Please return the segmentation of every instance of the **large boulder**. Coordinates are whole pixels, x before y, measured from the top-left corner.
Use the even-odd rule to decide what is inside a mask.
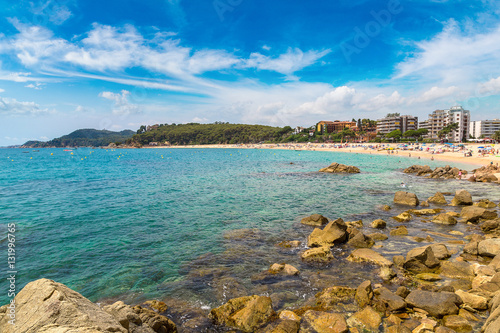
[[[377,252],[373,250],[364,248],[354,250],[348,257],[347,260],[354,262],[367,262],[381,266],[392,266],[393,264],[391,261],[385,258]]]
[[[398,311],[403,309],[408,305],[403,298],[384,287],[382,287],[374,290],[375,298],[383,303],[389,311]]]
[[[356,327],[363,331],[368,331],[373,332],[378,331],[380,326],[382,322],[382,318],[380,314],[371,307],[369,306],[364,308],[364,309],[353,314],[347,321],[350,327]]]
[[[436,192],[433,196],[429,197],[427,201],[430,203],[438,204],[443,205],[447,204],[447,202],[444,196],[441,192]]]
[[[397,191],[395,194],[394,199],[394,203],[402,205],[414,206],[418,206],[419,202],[417,196],[413,193],[402,191]]]
[[[412,307],[422,309],[429,313],[430,315],[438,318],[447,315],[457,314],[459,310],[458,306],[462,304],[460,297],[453,293],[449,292],[433,292],[421,290],[413,290],[405,299],[406,303]]]
[[[27,284],[15,297],[15,325],[9,323],[11,311],[7,305],[0,308],[0,332],[5,333],[69,332],[74,333],[124,332],[134,331],[148,333],[158,332],[167,333],[177,332],[175,324],[165,317],[159,315],[153,311],[137,307],[133,308],[121,302],[102,308],[91,302],[80,294],[60,283],[46,279],[40,279]]]
[[[332,246],[335,244],[344,243],[347,239],[347,227],[343,220],[339,218],[327,224],[323,229],[315,228],[312,233],[308,237],[308,247],[315,247]]]
[[[447,277],[455,279],[459,279],[472,281],[475,276],[473,266],[468,263],[464,261],[445,261],[441,263],[441,275]]]
[[[462,300],[464,304],[469,306],[474,309],[482,311],[483,310],[487,310],[488,308],[488,298],[463,291],[464,290],[459,290],[455,292]]]
[[[319,172],[334,173],[360,173],[360,169],[354,166],[349,166],[342,164],[336,163],[334,162],[329,166],[325,168],[320,169]]]
[[[460,217],[466,222],[471,222],[475,223],[477,222],[481,219],[491,220],[497,218],[497,214],[495,211],[487,210],[487,209],[475,206],[469,206],[462,208],[460,215]]]
[[[457,190],[453,199],[452,198],[451,206],[473,205],[471,194],[467,191],[462,189],[463,190]]]
[[[494,257],[499,254],[500,254],[500,238],[491,238],[493,239],[488,239],[480,241],[478,244],[478,254],[482,256],[493,257]]]
[[[374,240],[370,237],[365,235],[361,232],[358,232],[357,234],[348,241],[348,244],[354,247],[359,248],[371,248],[375,244]]]
[[[323,215],[317,214],[313,214],[313,215],[306,217],[302,218],[301,223],[307,225],[309,225],[317,227],[321,227],[329,223],[328,218],[324,217]]]
[[[372,286],[371,281],[367,280],[366,280],[358,286],[356,290],[355,299],[359,307],[362,308],[369,304],[374,295]]]
[[[431,246],[428,246],[411,249],[407,254],[406,259],[403,266],[406,270],[416,274],[420,273],[433,272],[439,267],[440,263],[438,259],[437,260],[435,256]]]
[[[484,333],[496,333],[500,332],[500,293],[497,293],[493,298],[490,303],[490,314],[483,327],[483,329]]]
[[[454,217],[449,214],[445,213],[441,213],[441,214],[435,216],[431,221],[434,223],[448,225],[454,225],[458,222],[457,221]]]
[[[349,332],[349,328],[345,319],[343,315],[339,313],[329,313],[320,311],[308,310],[303,314],[302,319],[300,330],[301,333],[345,333]]]
[[[244,332],[253,332],[268,322],[275,314],[272,305],[271,298],[264,296],[245,296],[229,300],[227,303],[217,308],[211,310],[209,317],[216,325],[223,325],[240,330]]]

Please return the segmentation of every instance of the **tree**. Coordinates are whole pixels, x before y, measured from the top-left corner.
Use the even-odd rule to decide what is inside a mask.
[[[401,131],[399,130],[395,130],[391,132],[386,135],[387,138],[392,138],[397,141],[402,135]]]
[[[417,133],[417,131],[413,130],[408,130],[403,133],[403,137],[409,138],[413,138],[418,136]]]
[[[492,138],[497,141],[500,141],[500,130],[498,131],[497,131],[493,134]]]
[[[400,115],[400,113],[388,113],[386,117],[388,118],[391,117],[399,117]]]
[[[146,132],[146,127],[145,125],[141,125],[139,129],[137,130],[137,134],[140,134]]]

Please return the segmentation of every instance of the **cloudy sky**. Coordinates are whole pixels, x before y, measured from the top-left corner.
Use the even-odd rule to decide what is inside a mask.
[[[389,112],[417,115],[422,121],[433,110],[460,104],[471,111],[473,120],[500,118],[500,5],[498,1],[482,0],[399,0],[381,1],[359,0],[274,0],[104,0],[0,0],[0,146],[24,143],[27,139],[48,140],[81,128],[91,128],[115,130],[138,129],[141,124],[227,121],[234,123],[309,126],[320,120],[377,119]]]

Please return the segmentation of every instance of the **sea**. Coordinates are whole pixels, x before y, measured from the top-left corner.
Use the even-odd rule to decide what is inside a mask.
[[[354,285],[363,281],[374,269],[342,260],[350,252],[344,247],[337,251],[335,263],[326,267],[309,267],[301,262],[299,252],[305,249],[305,239],[313,228],[300,224],[300,219],[316,212],[332,219],[341,217],[345,221],[362,220],[366,227],[379,216],[395,226],[390,217],[398,212],[384,212],[379,207],[390,204],[402,181],[422,200],[439,191],[452,193],[463,187],[472,193],[474,200],[482,198],[498,199],[500,188],[496,185],[454,180],[432,180],[402,173],[403,169],[414,164],[426,164],[434,168],[447,163],[407,157],[405,153],[385,155],[334,152],[229,148],[211,149],[166,148],[156,149],[79,149],[0,149],[0,263],[2,275],[0,286],[0,305],[9,303],[7,271],[15,270],[16,293],[29,282],[43,277],[63,283],[95,302],[123,301],[132,304],[151,299],[179,298],[206,308],[219,305],[235,294],[281,294],[282,307],[296,304],[321,288],[313,274],[325,274],[341,283]],[[289,282],[278,284],[261,274],[276,262],[289,262],[304,272],[297,280],[294,293]],[[317,172],[334,162],[357,166],[362,171],[358,174],[330,174]],[[416,236],[429,229],[446,233],[447,227],[423,221],[409,225],[410,235]],[[419,243],[406,240],[386,246],[384,254],[389,257]],[[9,232],[15,236],[15,267],[8,269]],[[303,243],[299,249],[284,249],[275,245],[286,240],[299,240]],[[475,231],[463,223],[454,228],[465,233]],[[456,165],[471,171],[471,165]],[[8,225],[16,227],[14,233],[8,230]]]

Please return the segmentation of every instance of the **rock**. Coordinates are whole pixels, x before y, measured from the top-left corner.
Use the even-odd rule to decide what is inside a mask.
[[[327,218],[322,215],[318,214],[313,214],[313,215],[306,217],[302,218],[301,223],[307,225],[309,225],[317,227],[321,227],[325,225],[329,222]]]
[[[483,329],[484,333],[496,333],[500,332],[500,293],[497,293],[492,299],[490,303],[491,307],[490,308],[490,314],[483,327]]]
[[[300,322],[301,318],[296,314],[292,311],[288,310],[284,310],[279,313],[279,318],[283,320],[289,320],[293,321]]]
[[[354,300],[356,292],[356,289],[344,286],[336,286],[332,287],[326,288],[315,295],[316,299],[316,305],[323,309],[330,309],[338,303],[352,303]]]
[[[493,239],[488,239],[480,241],[478,244],[478,254],[482,256],[494,257],[499,254],[500,254],[500,238],[491,238]]]
[[[465,333],[470,332],[472,331],[472,327],[468,321],[464,318],[458,315],[447,315],[449,316],[444,316],[443,321],[444,326],[449,328],[453,330],[458,333]]]
[[[396,273],[391,267],[387,266],[382,266],[380,269],[379,274],[378,274],[384,281],[388,281],[392,279],[398,275]]]
[[[398,267],[402,267],[405,261],[405,257],[401,255],[397,255],[393,257],[393,261]]]
[[[413,333],[412,330],[407,327],[403,325],[394,325],[387,328],[387,333]]]
[[[367,280],[360,284],[356,290],[355,299],[359,307],[362,308],[369,304],[370,304],[371,300],[373,297],[373,291],[371,283],[371,281]]]
[[[450,215],[446,213],[441,213],[433,218],[432,221],[434,223],[449,225],[455,225],[457,222],[457,220],[453,217]]]
[[[260,333],[297,333],[299,330],[300,326],[300,322],[289,320],[278,320],[265,327],[264,329],[257,331]]]
[[[464,290],[459,290],[455,292],[462,300],[464,304],[469,306],[474,309],[479,310],[487,310],[488,308],[488,299],[484,297],[463,291]]]
[[[477,202],[474,202],[473,205],[476,206],[483,208],[493,208],[497,206],[496,204],[488,199],[481,199]]]
[[[312,248],[305,251],[301,256],[302,260],[312,263],[326,263],[334,259],[333,255],[329,247],[320,247],[316,248]]]
[[[360,232],[358,232],[355,236],[348,241],[348,244],[354,247],[359,248],[371,248],[375,244],[374,240]]]
[[[348,333],[349,329],[346,321],[343,315],[338,313],[328,313],[320,311],[308,310],[303,314],[300,330],[301,333]]]
[[[457,190],[453,199],[452,198],[451,206],[471,205],[472,205],[472,199],[471,195],[468,191],[461,189],[463,190]]]
[[[393,236],[403,236],[408,235],[408,232],[406,227],[404,226],[398,226],[397,228],[390,231],[390,235]]]
[[[498,255],[493,258],[493,260],[487,265],[492,268],[496,271],[499,271],[500,269],[500,255]]]
[[[144,304],[157,311],[160,313],[167,311],[168,307],[164,302],[156,300],[152,300],[144,302]]]
[[[344,222],[340,217],[339,219],[332,221],[325,226],[323,230],[316,228],[313,231],[308,237],[308,246],[313,247],[332,246],[346,241],[347,237],[347,232],[346,234],[347,227]]]
[[[423,207],[428,207],[431,205],[427,202],[429,201],[422,201],[421,203],[420,201],[420,206]]]
[[[491,233],[498,232],[500,228],[500,219],[496,219],[494,220],[490,220],[486,221],[480,225],[481,228],[484,233]]]
[[[352,262],[367,262],[381,266],[392,266],[392,262],[381,255],[377,252],[371,249],[361,248],[362,249],[357,249],[352,252],[347,259]]]
[[[386,224],[387,224],[384,220],[380,219],[376,219],[371,223],[371,227],[374,228],[378,229],[382,229],[386,228]]]
[[[348,229],[351,228],[361,229],[363,226],[363,221],[361,220],[358,220],[354,221],[349,221],[344,223],[347,225]]]
[[[283,241],[277,244],[278,247],[287,248],[295,248],[300,246],[302,242],[297,240],[293,241]]]
[[[410,250],[407,254],[405,263],[403,264],[403,268],[415,274],[422,273],[432,272],[439,267],[440,263],[436,258],[430,245],[426,247],[417,248]]]
[[[469,206],[463,208],[460,214],[460,217],[466,222],[477,222],[481,219],[485,219],[490,220],[497,218],[497,213],[493,211],[487,210],[484,208],[473,206]]]
[[[393,312],[398,311],[404,309],[407,305],[407,304],[403,298],[393,293],[385,287],[380,287],[382,288],[379,288],[374,291],[375,297],[377,299],[383,302],[386,306],[389,311]]]
[[[444,196],[441,192],[436,192],[432,197],[428,198],[428,200],[427,201],[431,203],[445,205],[447,204],[447,202]]]
[[[354,166],[349,166],[342,164],[336,163],[332,163],[331,165],[325,168],[320,169],[319,172],[334,173],[360,173],[360,169]]]
[[[435,329],[435,333],[458,333],[454,330],[443,326],[440,326]]]
[[[387,211],[391,210],[391,207],[388,205],[383,205],[381,209],[385,211]]]
[[[229,300],[227,303],[210,311],[209,318],[213,320],[216,325],[223,325],[246,332],[253,332],[257,329],[265,324],[275,315],[270,298],[265,296],[245,296]]]
[[[445,244],[441,243],[437,243],[430,245],[435,257],[439,260],[443,260],[448,258],[451,257],[451,254]]]
[[[460,261],[446,261],[441,263],[441,275],[451,278],[456,279],[462,279],[471,281],[475,276],[473,268],[469,263]]]
[[[419,176],[423,176],[423,175],[432,173],[432,169],[429,166],[425,165],[424,166],[418,165],[413,165],[402,171],[405,173],[416,173],[418,177]]]
[[[24,332],[28,333],[45,332],[72,332],[76,333],[121,332],[135,331],[140,332],[162,332],[169,333],[177,332],[175,324],[165,317],[158,315],[155,311],[143,309],[150,312],[150,316],[144,316],[133,308],[121,302],[117,302],[110,306],[105,307],[108,311],[91,302],[80,294],[70,289],[64,285],[48,279],[40,279],[27,284],[15,297],[16,311],[16,325],[9,324],[9,311],[6,305],[0,308],[0,332],[11,333]]]
[[[411,214],[407,212],[402,212],[402,213],[396,216],[392,217],[394,219],[399,222],[407,222],[411,220],[412,218]]]
[[[414,276],[418,279],[426,281],[437,281],[441,280],[441,278],[438,274],[430,273],[421,273]]]
[[[15,333],[19,332],[34,333],[42,331],[57,330],[63,332],[67,331],[78,332],[128,332],[118,319],[101,309],[100,307],[64,285],[48,279],[40,279],[29,283],[15,296],[15,325],[8,324],[10,312],[5,305],[0,310],[0,332],[5,333]]]
[[[405,298],[409,295],[410,291],[409,289],[404,286],[399,286],[401,287],[398,287],[395,293],[397,295],[403,298],[403,299]]]
[[[442,211],[442,209],[427,209],[413,210],[414,209],[407,211],[410,213],[417,216],[428,215],[433,215],[438,213]]]
[[[366,236],[368,236],[375,241],[383,241],[388,239],[388,236],[382,233],[373,233]]]
[[[405,300],[407,304],[413,307],[423,309],[431,315],[437,318],[449,315],[457,314],[459,309],[458,307],[462,302],[458,296],[450,292],[433,292],[421,290],[412,290]]]
[[[288,264],[278,264],[276,263],[270,266],[269,273],[273,274],[277,274],[281,275],[290,276],[298,275],[299,274],[299,270],[293,266]]]
[[[402,205],[414,206],[418,206],[419,202],[417,196],[413,193],[406,192],[402,191],[396,191],[394,199],[394,203]]]
[[[357,327],[362,330],[368,330],[373,332],[378,331],[380,326],[382,322],[382,316],[371,307],[367,306],[362,310],[353,314],[347,321],[347,322],[350,327]]]

